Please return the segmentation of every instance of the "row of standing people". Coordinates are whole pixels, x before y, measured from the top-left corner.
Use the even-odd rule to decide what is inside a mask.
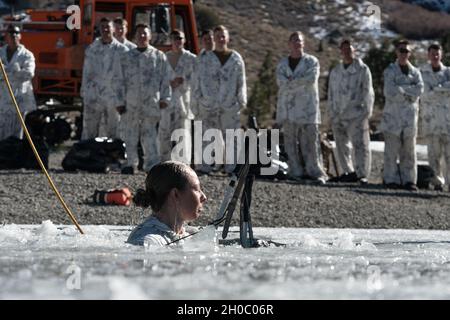
[[[100,24],[101,36],[86,51],[82,90],[84,105],[83,139],[98,136],[102,113],[106,120],[106,135],[116,137],[119,133],[127,143],[128,170],[133,171],[137,165],[137,145],[140,140],[144,151],[144,170],[148,170],[156,163],[170,158],[170,135],[174,128],[186,128],[189,133],[192,118],[202,119],[203,128],[235,129],[239,127],[239,113],[245,107],[247,100],[244,61],[238,52],[228,49],[229,31],[223,26],[201,37],[207,47],[196,57],[184,49],[184,33],[177,31],[171,35],[172,50],[165,54],[150,45],[151,33],[147,26],[141,25],[136,31],[136,45],[126,39],[126,20],[118,19],[113,23],[105,18]],[[389,187],[416,190],[417,164],[415,148],[419,113],[419,97],[423,132],[428,142],[429,163],[436,174],[434,184],[438,190],[450,181],[449,170],[443,172],[450,162],[450,69],[442,64],[442,47],[433,44],[428,50],[429,63],[418,69],[409,62],[411,51],[408,41],[400,41],[396,47],[397,61],[390,64],[384,73],[384,93],[386,101],[380,130],[385,134],[385,147],[383,181]],[[284,129],[291,176],[295,178],[307,176],[324,183],[327,178],[322,165],[319,137],[320,114],[318,89],[319,61],[315,57],[304,52],[304,36],[300,31],[290,34],[288,44],[291,54],[281,60],[277,68],[277,80],[279,88],[276,122]],[[369,126],[368,121],[372,113],[374,98],[370,69],[355,54],[351,41],[345,39],[340,46],[342,61],[330,73],[328,93],[328,111],[336,144],[338,161],[346,177],[366,184],[370,171]],[[35,63],[33,54],[20,43],[20,28],[11,26],[7,31],[6,38],[7,45],[0,49],[0,54],[22,112],[26,113],[36,108],[31,82],[34,75]],[[2,85],[0,140],[12,135],[21,136],[21,128],[6,90],[6,85]],[[208,172],[212,167],[201,163],[196,169]],[[156,139],[158,122],[160,142],[159,147]],[[118,124],[119,114],[122,118],[119,131]]]
[[[191,120],[195,118],[202,121],[203,130],[213,128],[223,130],[240,128],[239,112],[245,107],[247,99],[244,61],[236,51],[228,49],[229,36],[227,28],[220,26],[213,32],[202,35],[207,48],[197,57],[184,49],[185,37],[183,32],[175,29],[170,35],[172,49],[165,53],[150,45],[151,31],[147,25],[137,25],[135,35],[136,47],[128,49],[113,37],[113,24],[105,18],[100,24],[101,37],[86,49],[81,92],[84,102],[84,114],[82,139],[94,138],[100,134],[100,118],[106,119],[106,135],[110,137],[121,137],[125,142],[127,154],[127,163],[121,172],[132,173],[137,169],[138,163],[137,146],[141,142],[143,154],[143,170],[148,171],[157,163],[171,159],[173,143],[170,138],[175,129],[183,129],[182,148],[183,152],[178,160],[190,164],[192,151],[191,138]],[[206,172],[210,169],[209,164],[199,163],[197,168]],[[225,169],[232,172],[233,164]],[[217,49],[212,50],[213,43]]]
[[[416,142],[419,123],[422,127],[422,132],[427,142],[429,163],[435,174],[432,182],[436,190],[442,190],[445,184],[449,185],[450,144],[450,69],[442,64],[442,47],[438,44],[432,44],[428,49],[428,62],[419,68],[414,67],[410,61],[412,49],[408,41],[404,40],[396,43],[396,60],[385,69],[383,74],[385,103],[381,123],[379,129],[384,134],[385,146],[384,155],[383,184],[389,188],[402,188],[413,191],[417,190],[417,165]],[[346,173],[354,173],[355,178],[367,178],[370,172],[370,157],[368,120],[372,113],[373,95],[370,71],[359,59],[354,59],[354,49],[350,41],[343,41],[340,48],[344,61],[331,72],[329,90],[329,112],[337,147],[338,159]],[[348,147],[349,142],[353,145],[355,168],[351,160],[351,152]]]
[[[189,133],[191,121],[194,117],[202,121],[203,130],[210,128],[220,129],[224,135],[226,129],[239,129],[239,115],[247,101],[244,60],[236,51],[228,49],[229,34],[227,28],[221,27],[214,31],[215,51],[202,52],[198,59],[182,48],[184,44],[183,34],[172,34],[172,51],[167,53],[171,71],[170,88],[173,92],[172,102],[166,101],[171,106],[160,111],[155,108],[154,120],[142,128],[153,128],[151,141],[156,141],[156,123],[159,123],[160,158],[156,158],[157,152],[156,144],[149,150],[155,155],[147,169],[161,160],[170,160],[171,147],[170,138],[174,128],[183,128]],[[434,130],[436,119],[443,121],[446,117],[437,117],[432,105],[448,106],[445,83],[448,79],[448,70],[440,61],[431,62],[432,53],[443,54],[439,47],[430,47],[430,62],[421,72],[409,62],[410,48],[408,42],[399,42],[396,49],[397,61],[388,66],[384,74],[384,92],[386,103],[380,130],[384,132],[386,145],[384,161],[383,181],[387,187],[402,187],[412,190],[416,190],[417,172],[417,162],[415,149],[419,108],[418,103],[424,87],[422,74],[426,75],[429,86],[422,99],[424,132],[429,138],[430,163],[436,174],[435,185],[439,188],[445,180],[442,175],[441,157],[448,153],[444,133],[443,138],[429,137],[437,134]],[[284,130],[286,152],[289,158],[290,176],[295,179],[307,177],[324,184],[327,179],[322,163],[319,134],[320,115],[318,85],[320,66],[317,58],[304,52],[304,35],[300,32],[293,32],[288,39],[290,55],[281,60],[277,68],[277,81],[279,88],[277,112],[277,122]],[[369,119],[372,114],[374,98],[370,69],[355,54],[351,41],[346,40],[341,43],[342,62],[333,69],[330,75],[328,97],[328,111],[336,144],[337,157],[345,180],[367,183],[371,168],[371,156],[369,144]],[[123,121],[131,136],[138,119]],[[141,98],[145,88],[138,92],[132,92],[129,99]],[[204,172],[212,171],[210,165],[201,164],[197,169]],[[158,96],[158,92],[146,91],[152,94],[140,103],[142,107],[148,99]],[[437,71],[429,74],[430,64],[440,65]],[[125,133],[125,142],[129,145],[137,145],[137,138],[130,142]],[[136,166],[137,154],[129,159],[130,166]],[[184,163],[190,163],[190,149],[186,146],[189,157],[184,158]],[[438,94],[432,90],[433,85],[440,85]],[[131,69],[135,63],[132,58],[126,69]],[[225,171],[232,171],[233,165],[225,166]],[[146,88],[152,87],[149,79],[145,83]],[[146,115],[143,111],[135,114]],[[138,74],[133,71],[130,76]],[[163,84],[159,89],[163,92]]]
[[[384,185],[389,188],[402,188],[413,191],[417,190],[417,167],[416,142],[419,119],[419,103],[423,133],[427,140],[429,163],[435,174],[432,182],[437,190],[441,190],[450,180],[450,97],[450,69],[442,64],[442,47],[438,44],[433,44],[428,49],[428,62],[419,69],[410,63],[411,49],[409,42],[405,40],[396,43],[396,61],[391,63],[384,71],[384,89],[385,103],[380,128],[385,140],[383,179]],[[322,180],[319,137],[320,114],[318,92],[319,62],[316,58],[303,52],[304,38],[302,32],[294,32],[289,39],[290,55],[281,61],[277,69],[277,78],[279,89],[277,112],[277,123],[284,127],[286,151],[288,155],[291,174],[294,178],[307,176]],[[337,160],[343,172],[339,180],[367,184],[371,168],[369,121],[373,111],[374,93],[370,68],[360,59],[355,57],[355,50],[350,39],[344,39],[340,45],[342,60],[331,72],[329,77],[327,110],[336,144]]]

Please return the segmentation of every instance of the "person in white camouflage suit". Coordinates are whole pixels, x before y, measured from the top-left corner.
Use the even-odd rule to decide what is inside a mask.
[[[214,29],[214,37],[215,49],[212,51],[206,51],[198,60],[196,75],[196,81],[194,93],[194,98],[199,120],[201,120],[203,133],[208,129],[219,129],[222,133],[222,139],[219,143],[225,158],[231,158],[227,156],[227,152],[231,152],[225,145],[224,141],[226,129],[236,129],[240,128],[240,111],[247,106],[247,88],[245,70],[245,64],[240,54],[234,50],[228,49],[228,44],[230,39],[228,29],[223,26],[219,26]],[[233,153],[234,157],[232,161],[228,160],[222,161],[218,159],[219,164],[225,163],[225,172],[230,173],[236,168],[237,146],[236,141],[233,145]],[[196,170],[205,173],[209,173],[212,169],[211,164],[203,162],[202,164],[196,162]],[[198,156],[193,158],[203,158]]]
[[[183,32],[179,30],[173,30],[170,35],[172,49],[166,53],[167,58],[172,70],[172,77],[170,83],[172,90],[171,102],[168,108],[161,110],[161,120],[159,130],[161,161],[175,160],[180,161],[186,164],[190,164],[192,155],[192,145],[191,122],[194,118],[191,108],[191,99],[192,87],[196,62],[196,56],[183,48],[186,40]],[[171,141],[172,132],[178,129],[182,129],[184,133],[180,136],[172,137],[178,141]],[[178,152],[172,153],[172,144],[176,142]]]
[[[277,82],[279,87],[276,120],[277,124],[283,128],[285,149],[288,156],[289,174],[292,179],[309,178],[322,184],[326,182],[327,176],[323,168],[318,126],[322,122],[319,107],[318,81],[320,69],[319,62],[317,58],[304,52],[304,36],[299,30],[291,34],[288,41],[290,55],[282,59],[279,63],[276,70]]]
[[[125,46],[130,50],[136,48],[136,44],[126,38],[128,31],[128,24],[126,20],[121,18],[118,18],[114,20],[114,36],[119,42]]]
[[[199,53],[199,56],[201,56],[205,54],[209,51],[211,51],[215,49],[214,38],[213,30],[209,29],[205,29],[207,30],[202,31],[201,36],[201,42],[202,48]]]
[[[101,37],[97,39],[86,49],[83,70],[81,92],[83,99],[84,108],[83,113],[83,120],[82,139],[91,139],[103,134],[111,138],[117,138],[119,117],[116,108],[124,105],[124,89],[120,82],[120,61],[122,54],[129,49],[118,42],[113,36],[114,27],[112,22],[106,18],[103,18],[100,23],[100,27]],[[102,120],[105,122],[105,132],[100,132]]]
[[[126,106],[117,109],[121,116],[121,131],[126,145],[127,163],[121,171],[125,174],[133,174],[137,168],[139,161],[137,148],[140,140],[142,146],[143,156],[143,170],[147,172],[155,165],[161,161],[158,149],[158,138],[157,125],[161,118],[161,109],[167,108],[171,97],[170,78],[171,74],[170,66],[164,53],[150,45],[151,31],[147,25],[140,24],[136,28],[136,34],[137,48],[131,50],[123,55],[121,66],[126,96]]]
[[[202,47],[196,59],[195,72],[196,74],[198,66],[201,62],[201,58],[208,52],[215,50],[214,38],[214,34],[212,29],[207,29],[201,32],[200,40]],[[191,109],[193,113],[195,119],[199,119],[199,112],[198,105],[195,99],[195,91],[198,78],[195,74],[192,85],[191,105]]]
[[[421,67],[421,71],[424,84],[424,92],[421,98],[420,114],[422,134],[426,137],[428,146],[428,157],[429,163],[435,174],[433,183],[436,190],[442,191],[444,184],[450,185],[450,68],[442,64],[442,47],[438,44],[432,44],[428,49],[428,55],[429,63]],[[443,162],[445,163],[446,173],[443,172]]]
[[[32,82],[31,81],[34,76],[35,70],[35,59],[33,53],[25,48],[20,42],[21,36],[19,27],[15,26],[10,26],[6,31],[5,39],[7,44],[0,49],[0,57],[4,65],[7,74],[16,100],[23,116],[28,112],[36,109],[36,104],[33,92]],[[17,116],[16,110],[11,99],[4,77],[0,74],[0,140],[6,139],[10,136],[14,136],[18,138],[22,138],[23,130]]]
[[[416,143],[419,102],[419,98],[423,91],[424,86],[420,71],[409,62],[411,51],[408,41],[404,40],[398,42],[396,46],[397,61],[389,65],[384,72],[384,95],[386,99],[380,128],[384,135],[385,141],[383,181],[386,187],[391,188],[397,188],[401,187],[408,190],[413,191],[417,191],[417,166]]]
[[[350,39],[345,39],[340,46],[341,54],[343,59],[330,73],[328,92],[328,111],[331,122],[336,148],[338,161],[344,172],[340,177],[341,181],[354,182],[358,181],[363,184],[367,184],[371,166],[371,154],[369,146],[370,141],[369,128],[369,119],[372,113],[374,101],[374,91],[372,85],[372,78],[370,70],[366,64],[360,59],[355,57],[355,51]],[[352,154],[352,147],[354,152],[354,158]]]

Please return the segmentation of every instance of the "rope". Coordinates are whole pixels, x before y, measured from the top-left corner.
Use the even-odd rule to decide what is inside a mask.
[[[4,78],[11,98],[16,110],[19,119],[22,127],[29,143],[36,158],[41,168],[49,183],[63,207],[69,216],[71,220],[77,228],[81,234],[85,234],[84,233],[71,211],[64,201],[61,195],[54,184],[45,167],[34,144],[26,126],[23,117],[21,113],[14,95],[7,75],[0,57],[0,65],[2,72]]]

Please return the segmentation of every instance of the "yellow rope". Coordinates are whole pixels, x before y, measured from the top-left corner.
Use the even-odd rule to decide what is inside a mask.
[[[21,124],[28,141],[38,162],[50,185],[72,221],[75,225],[81,234],[85,234],[77,222],[71,211],[66,204],[63,199],[53,182],[46,169],[40,157],[38,152],[35,147],[31,137],[28,131],[21,113],[14,95],[7,75],[0,57],[0,66],[11,98],[14,105]]]

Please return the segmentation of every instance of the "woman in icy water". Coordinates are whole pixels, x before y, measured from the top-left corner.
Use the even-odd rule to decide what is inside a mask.
[[[188,235],[183,226],[185,222],[193,221],[199,217],[204,203],[207,199],[201,188],[199,180],[194,170],[181,162],[167,161],[154,166],[148,173],[145,184],[146,190],[138,189],[134,198],[135,205],[146,208],[150,206],[153,212],[152,215],[134,229],[129,236],[127,242],[136,245],[165,245],[184,236]]]

